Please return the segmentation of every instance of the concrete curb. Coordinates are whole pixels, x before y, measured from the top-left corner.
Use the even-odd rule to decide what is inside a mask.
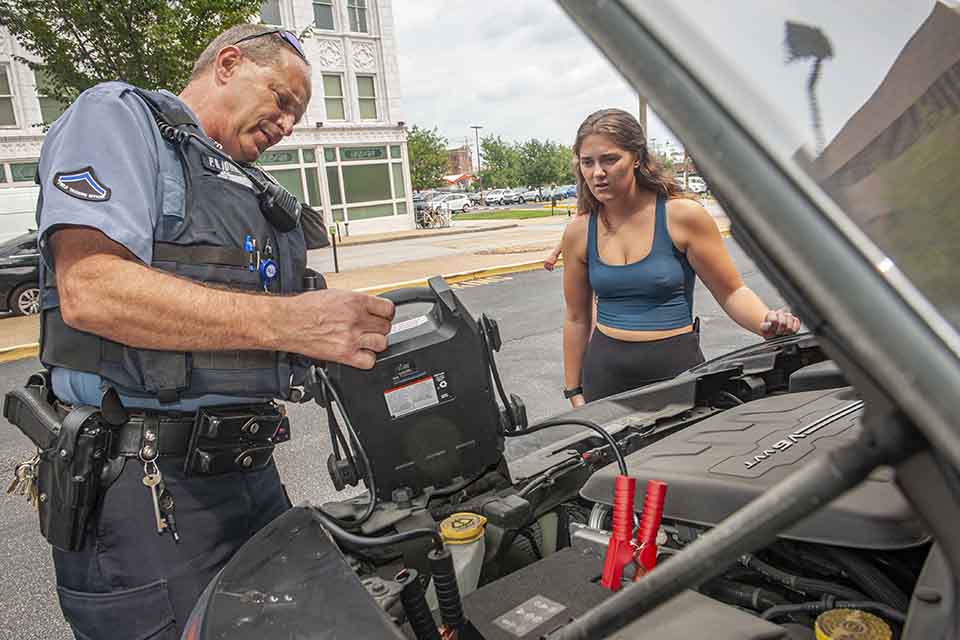
[[[542,268],[543,260],[515,263],[442,275],[448,283],[457,283],[481,278],[536,270]],[[39,356],[39,343],[30,343],[7,348],[0,350],[0,364]],[[366,287],[356,289],[356,291],[375,295],[395,289],[411,287],[426,286],[427,278]],[[556,265],[562,266],[562,257]]]
[[[31,343],[0,349],[0,363],[9,362],[38,356],[39,351],[39,347],[38,343]]]
[[[405,236],[385,237],[366,239],[351,240],[349,239],[338,241],[338,247],[358,246],[406,240],[413,240],[422,238],[465,234],[501,230],[520,226],[516,223],[503,224],[486,227],[455,229],[451,228],[432,231],[421,234],[413,234]]]
[[[532,271],[543,268],[543,259],[531,261],[495,266],[443,275],[444,279],[451,284],[500,275]],[[356,289],[356,291],[374,295],[401,288],[426,286],[428,278],[424,278],[381,285],[377,285]],[[562,257],[556,265],[562,266]]]

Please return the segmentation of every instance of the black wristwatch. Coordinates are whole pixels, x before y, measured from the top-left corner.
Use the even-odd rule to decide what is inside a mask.
[[[564,389],[563,394],[566,399],[570,399],[575,396],[583,394],[583,390],[582,386],[578,386],[570,389]]]

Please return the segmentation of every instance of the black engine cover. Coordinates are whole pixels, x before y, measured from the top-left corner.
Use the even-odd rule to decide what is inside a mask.
[[[851,388],[785,394],[759,399],[718,414],[638,451],[626,458],[630,475],[637,478],[636,511],[642,511],[644,483],[651,478],[669,483],[663,519],[712,527],[809,461],[856,438],[863,406]],[[784,538],[864,549],[896,549],[922,544],[930,537],[893,481],[893,469],[880,467],[865,482],[783,533]],[[613,483],[618,469],[612,464],[593,475],[580,491],[585,500],[612,505]]]

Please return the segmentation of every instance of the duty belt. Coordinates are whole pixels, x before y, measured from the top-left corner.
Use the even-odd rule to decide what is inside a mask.
[[[159,456],[185,458],[184,467],[186,475],[210,475],[234,471],[255,470],[269,463],[275,445],[290,439],[290,428],[284,407],[271,403],[259,405],[228,406],[203,408],[195,412],[170,412],[143,410],[128,410],[125,424],[113,428],[109,453],[110,458],[135,457],[145,461],[155,459]],[[57,402],[57,412],[65,417],[74,407]]]

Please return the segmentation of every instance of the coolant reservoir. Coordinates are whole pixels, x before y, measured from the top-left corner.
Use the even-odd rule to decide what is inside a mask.
[[[457,512],[442,521],[440,527],[440,533],[452,556],[460,595],[464,596],[477,589],[483,564],[485,549],[484,533],[487,519],[479,514],[467,512]],[[438,605],[432,581],[427,592],[427,601],[431,610],[436,609]]]
[[[835,609],[825,612],[818,616],[815,625],[816,640],[891,640],[892,634],[890,627],[879,617],[870,613],[855,609]]]

